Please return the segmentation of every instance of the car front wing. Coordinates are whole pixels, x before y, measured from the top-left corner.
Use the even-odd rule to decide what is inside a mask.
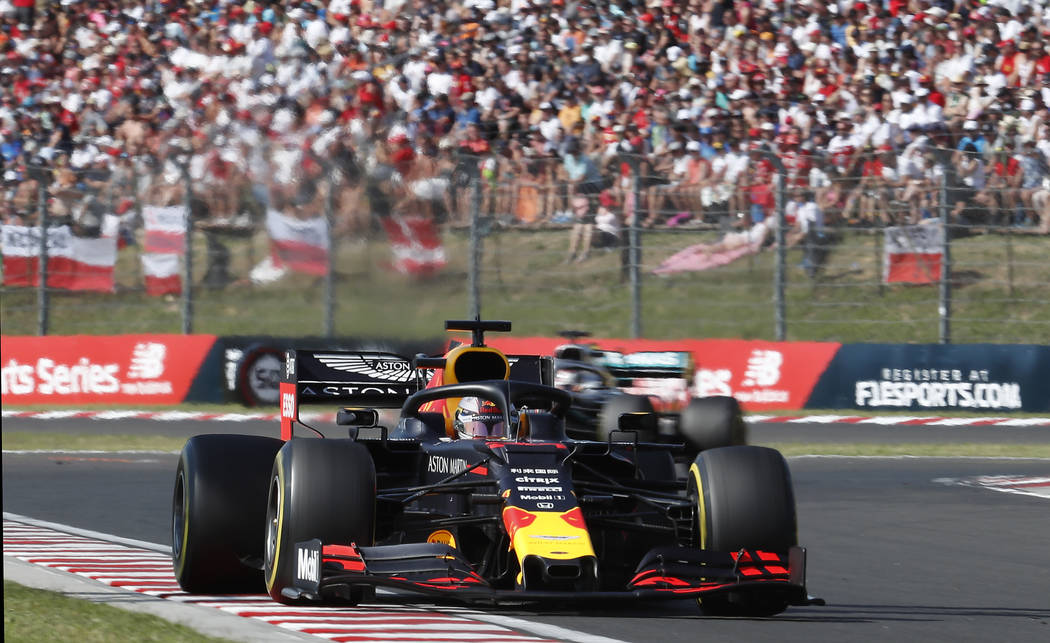
[[[354,602],[362,600],[381,587],[478,603],[515,603],[570,599],[575,603],[624,599],[679,599],[732,594],[760,595],[779,598],[789,605],[824,605],[824,600],[808,596],[805,585],[806,550],[800,547],[792,547],[787,554],[750,550],[728,553],[703,551],[677,547],[653,549],[642,559],[633,577],[621,591],[570,592],[496,588],[490,585],[456,549],[440,543],[429,543],[359,547],[355,545],[324,545],[318,540],[296,543],[297,572],[294,585],[282,592],[290,600]]]

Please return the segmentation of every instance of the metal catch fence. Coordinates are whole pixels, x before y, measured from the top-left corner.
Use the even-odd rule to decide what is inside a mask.
[[[828,168],[754,162],[737,169],[731,178],[692,170],[659,173],[637,157],[606,158],[599,178],[573,179],[560,162],[477,157],[443,149],[407,168],[395,159],[360,161],[350,153],[322,158],[300,153],[291,163],[276,150],[238,154],[206,148],[174,152],[162,161],[144,155],[74,170],[56,164],[31,168],[3,193],[3,333],[7,334],[187,333],[358,336],[421,336],[433,334],[434,320],[468,315],[513,319],[518,333],[550,335],[566,329],[585,329],[597,335],[652,338],[729,337],[822,341],[1050,343],[1050,188],[1041,183],[1025,188],[991,175],[983,184],[966,183],[954,173],[866,174],[844,178]],[[264,171],[252,168],[255,157],[274,159]]]

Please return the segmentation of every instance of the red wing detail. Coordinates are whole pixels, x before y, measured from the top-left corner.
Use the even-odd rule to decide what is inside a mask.
[[[366,566],[355,545],[352,544],[348,546],[340,545],[327,545],[322,547],[322,559],[323,563],[333,563],[337,564],[345,570],[355,572],[362,572],[366,571]]]
[[[654,576],[638,582],[632,582],[632,585],[637,586],[646,586],[656,584],[664,584],[679,587],[687,587],[691,584],[687,581],[674,577],[658,576]]]
[[[324,556],[342,556],[360,558],[360,554],[356,547],[352,545],[348,546],[340,545],[326,545],[321,549]]]

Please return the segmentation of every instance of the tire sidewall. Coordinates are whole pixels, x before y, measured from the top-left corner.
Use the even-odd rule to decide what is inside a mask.
[[[744,549],[755,549],[786,554],[790,547],[797,545],[797,522],[791,478],[784,457],[777,450],[756,446],[730,446],[702,452],[690,468],[688,491],[698,504],[698,547],[707,551],[734,552]],[[782,595],[745,591],[723,595],[698,597],[698,605],[705,614],[715,616],[769,616],[782,612],[788,604]]]
[[[240,591],[260,591],[263,577],[258,570],[244,564],[245,560],[261,558],[258,530],[265,514],[264,494],[272,462],[282,442],[276,438],[240,435],[201,435],[189,439],[180,454],[173,491],[171,524],[173,571],[181,587],[191,593],[210,593]]]
[[[274,460],[267,496],[264,548],[264,574],[266,590],[275,601],[290,602],[281,592],[294,584],[296,543],[317,538],[324,544],[336,544],[370,546],[374,539],[375,513],[375,468],[367,448],[351,440],[294,438],[286,443]]]
[[[797,544],[797,518],[794,495],[789,469],[782,455],[774,449],[755,446],[730,446],[701,452],[690,468],[689,488],[698,502],[699,547],[706,550],[719,551],[738,551],[744,548],[783,552]]]

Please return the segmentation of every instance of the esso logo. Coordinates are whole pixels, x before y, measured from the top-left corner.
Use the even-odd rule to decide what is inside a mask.
[[[295,415],[295,396],[291,393],[282,393],[281,416],[290,419],[294,419]]]

